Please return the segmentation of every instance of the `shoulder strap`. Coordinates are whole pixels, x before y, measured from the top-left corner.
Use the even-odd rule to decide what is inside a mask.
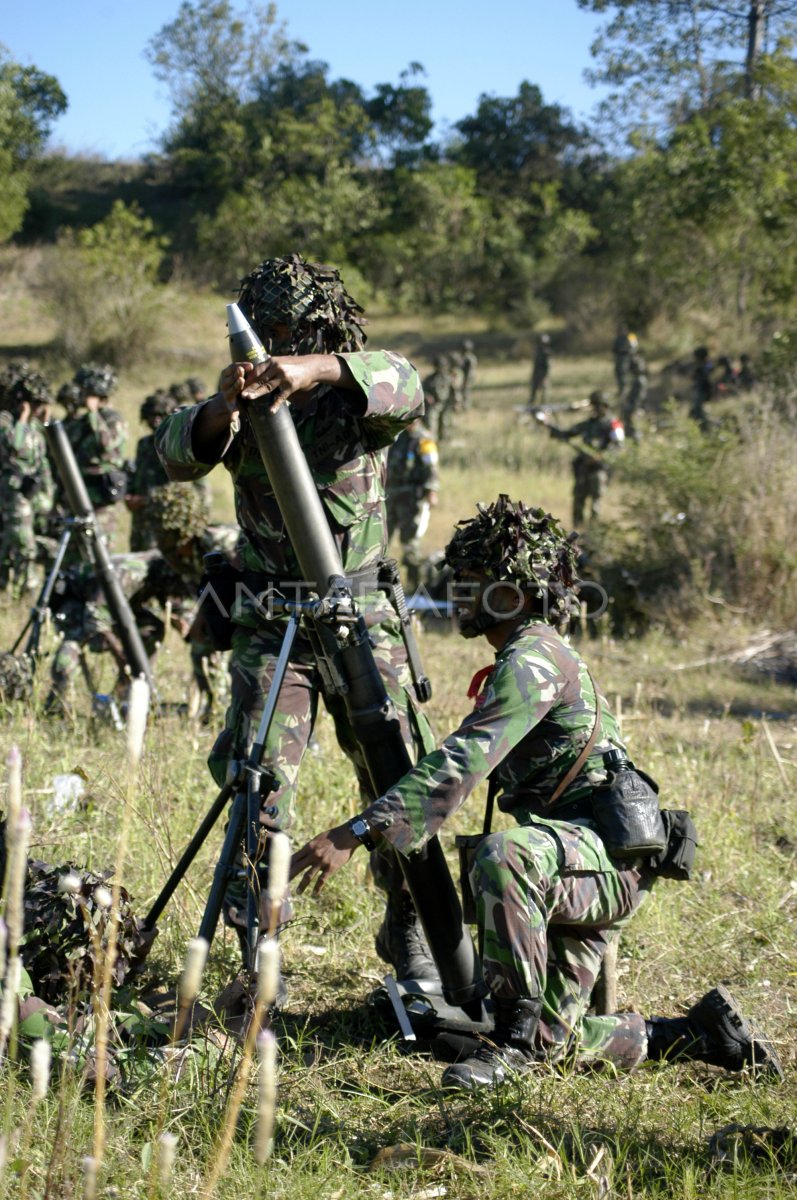
[[[579,755],[566,774],[560,781],[546,804],[546,808],[552,807],[570,784],[577,776],[588,758],[597,740],[600,728],[602,709],[600,697],[597,687],[588,669],[587,674],[592,684],[595,698],[596,708],[595,720],[588,740]]]

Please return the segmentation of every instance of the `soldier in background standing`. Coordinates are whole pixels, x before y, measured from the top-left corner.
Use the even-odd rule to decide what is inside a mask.
[[[713,371],[715,366],[710,358],[708,348],[703,345],[694,350],[694,365],[692,375],[692,396],[689,412],[689,416],[697,422],[702,430],[706,433],[711,427],[713,422],[706,412],[705,405],[711,401],[714,395]]]
[[[598,520],[601,504],[609,478],[609,468],[608,454],[623,441],[622,423],[610,413],[607,397],[604,392],[597,390],[590,394],[591,413],[589,417],[566,430],[551,425],[546,414],[540,414],[538,419],[548,427],[555,438],[566,440],[577,439],[577,452],[572,464],[573,474],[573,522],[577,527],[583,523],[588,501],[590,506],[590,520]]]
[[[0,589],[7,588],[12,578],[17,593],[39,587],[42,575],[37,568],[36,516],[50,510],[54,497],[54,488],[42,426],[46,420],[52,397],[45,378],[25,363],[9,364],[0,378],[0,504],[3,520],[0,538]]]
[[[140,408],[140,420],[151,429],[151,433],[139,439],[125,503],[132,515],[130,538],[130,549],[135,552],[152,549],[157,545],[156,528],[149,513],[148,498],[153,488],[161,487],[168,484],[168,478],[156,450],[154,434],[163,419],[176,409],[177,403],[172,394],[159,390],[146,397]]]
[[[463,371],[463,407],[465,411],[469,408],[478,365],[478,360],[472,340],[468,338],[463,341],[461,356]]]
[[[630,331],[626,324],[621,324],[613,343],[613,353],[614,367],[618,398],[622,399],[625,395],[632,359],[639,349],[636,335]]]
[[[90,363],[80,367],[73,378],[80,391],[80,402],[86,411],[65,426],[99,524],[108,541],[112,539],[118,523],[118,506],[124,498],[127,482],[125,453],[128,433],[126,424],[120,414],[109,405],[109,399],[117,384],[117,377],[110,366]]]
[[[402,565],[405,570],[408,594],[414,593],[420,583],[421,541],[428,527],[431,507],[436,506],[439,487],[437,446],[422,418],[418,418],[402,431],[388,451],[386,493],[388,538],[397,533],[402,550]]]
[[[638,442],[638,431],[636,425],[637,414],[644,408],[648,392],[648,378],[646,361],[642,353],[638,352],[632,356],[630,363],[631,384],[628,390],[622,414],[623,423],[626,435]]]
[[[446,420],[441,420],[443,412],[448,412],[453,402],[452,393],[452,382],[449,361],[446,355],[440,354],[433,359],[433,372],[423,380],[423,391],[426,409],[426,423],[432,435],[438,443],[442,441],[441,424],[445,433]]]
[[[534,358],[531,377],[528,411],[534,413],[537,409],[547,407],[549,394],[549,382],[551,366],[551,340],[549,334],[543,333],[538,337]]]

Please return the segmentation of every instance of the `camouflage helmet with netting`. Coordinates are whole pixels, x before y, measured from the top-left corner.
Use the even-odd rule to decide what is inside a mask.
[[[10,411],[16,409],[21,403],[28,403],[34,408],[39,406],[52,404],[53,399],[49,384],[41,374],[31,367],[27,361],[11,362],[0,374],[0,408]]]
[[[542,509],[527,507],[522,501],[514,502],[504,493],[491,505],[477,504],[477,517],[458,522],[454,535],[445,549],[445,562],[456,572],[469,570],[484,574],[490,581],[514,584],[542,601],[542,612],[552,624],[558,624],[569,617],[578,593],[577,562],[574,533],[566,534],[564,528],[556,518]]]
[[[264,260],[241,281],[238,298],[239,307],[272,353],[306,354],[319,352],[334,353],[361,350],[365,343],[363,310],[345,289],[337,269],[305,261],[298,253],[286,257]],[[277,326],[286,326],[290,334],[284,339],[277,335]]]
[[[19,700],[28,700],[32,694],[33,688],[33,672],[31,659],[25,654],[16,655],[10,652],[2,652],[0,656],[0,701],[6,703]]]
[[[67,381],[61,385],[57,393],[56,399],[64,408],[69,416],[73,415],[81,403],[81,390],[74,381]]]
[[[106,399],[112,394],[117,384],[117,375],[109,365],[103,364],[88,363],[80,366],[74,376],[74,383],[81,389],[81,400],[91,395]]]
[[[192,376],[185,381],[187,387],[191,395],[194,400],[203,397],[207,394],[207,389],[203,380]]]
[[[139,414],[142,422],[147,423],[157,417],[166,417],[177,408],[177,400],[170,394],[162,389],[158,389],[153,393],[147,396],[140,407]]]
[[[154,527],[158,547],[164,552],[200,536],[207,529],[209,515],[206,502],[200,490],[193,483],[173,483],[151,489],[147,497],[147,515]]]
[[[191,405],[193,396],[187,382],[174,382],[169,387],[168,392],[175,402],[176,405]]]

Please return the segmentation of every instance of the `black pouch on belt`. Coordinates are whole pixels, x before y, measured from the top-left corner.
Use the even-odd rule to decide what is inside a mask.
[[[625,757],[621,751],[613,750],[604,754],[604,764],[608,773],[607,782],[595,788],[592,795],[593,819],[609,854],[620,859],[629,859],[660,854],[667,846],[667,834],[659,806],[657,785],[650,777],[639,771]]]

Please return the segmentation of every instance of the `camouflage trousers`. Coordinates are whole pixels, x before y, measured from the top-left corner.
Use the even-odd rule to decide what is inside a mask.
[[[3,503],[3,527],[0,536],[0,588],[7,588],[12,572],[17,591],[38,586],[41,582],[41,574],[36,564],[37,554],[33,508],[31,502],[17,492],[4,493],[0,498]]]
[[[300,767],[317,719],[319,699],[323,702],[333,720],[338,744],[352,763],[364,804],[375,798],[362,750],[355,737],[341,696],[325,696],[310,645],[300,633],[281,686],[277,706],[265,745],[264,764],[275,773],[277,787],[265,801],[278,809],[274,824],[282,830],[290,828],[294,812]],[[231,702],[226,714],[225,727],[214,744],[208,761],[212,776],[220,787],[224,783],[228,760],[245,756],[262,714],[265,699],[272,684],[285,625],[276,619],[252,629],[238,626],[233,636],[230,670]],[[400,723],[402,736],[412,761],[435,746],[426,716],[418,711],[409,693],[411,680],[397,618],[390,617],[368,625],[377,667]],[[378,885],[389,892],[403,888],[403,876],[395,853],[386,846],[371,855],[372,870]]]
[[[430,514],[430,502],[417,498],[414,487],[410,492],[397,494],[393,497],[388,496],[387,509],[388,532],[390,537],[397,533],[402,550],[402,563],[405,573],[407,595],[413,594],[420,584],[420,569],[422,561],[421,541],[428,527]]]
[[[590,517],[596,519],[599,515],[601,501],[608,482],[608,470],[597,464],[576,459],[573,465],[574,478],[572,503],[574,524],[578,526],[585,519],[587,502],[590,501]]]
[[[572,1054],[581,1059],[607,1060],[628,1068],[644,1060],[647,1046],[644,1017],[634,1013],[600,1016],[588,1014],[590,999],[606,946],[616,937],[648,896],[653,877],[638,868],[611,860],[597,834],[589,826],[557,821],[533,823],[490,835],[478,846],[470,876],[483,938],[483,974],[491,993],[499,1000],[542,996],[543,1008],[537,1036],[541,1053],[552,1061]]]

